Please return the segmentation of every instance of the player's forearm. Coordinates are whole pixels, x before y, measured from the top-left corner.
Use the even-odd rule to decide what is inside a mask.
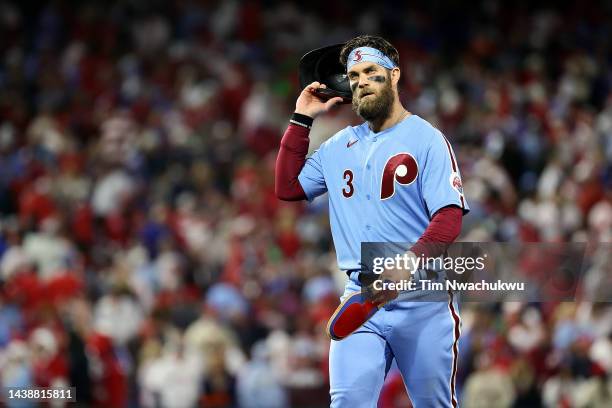
[[[305,193],[299,182],[298,177],[305,163],[309,145],[309,140],[308,136],[313,119],[307,116],[298,114],[294,114],[289,125],[286,130],[281,141],[275,168],[275,193],[278,198],[285,201],[296,201],[303,200],[307,198]]]
[[[446,206],[435,213],[429,225],[423,234],[411,249],[412,252],[418,256],[435,257],[442,255],[447,249],[457,238],[461,231],[463,211],[459,207],[453,206]]]

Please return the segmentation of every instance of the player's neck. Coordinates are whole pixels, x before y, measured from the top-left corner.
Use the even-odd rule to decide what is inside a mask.
[[[370,128],[373,132],[378,133],[389,128],[394,126],[401,121],[412,114],[404,108],[398,100],[393,105],[393,107],[390,115],[385,118],[378,120],[369,121],[368,124]]]

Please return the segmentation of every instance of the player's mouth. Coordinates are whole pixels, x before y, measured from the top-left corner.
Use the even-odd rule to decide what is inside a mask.
[[[372,92],[365,92],[360,95],[360,99],[362,99],[368,96],[373,95],[375,94]]]

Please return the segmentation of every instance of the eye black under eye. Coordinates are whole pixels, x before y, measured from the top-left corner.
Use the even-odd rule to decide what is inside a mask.
[[[385,76],[381,75],[374,75],[367,77],[372,81],[378,82],[380,83],[384,83],[386,80]]]

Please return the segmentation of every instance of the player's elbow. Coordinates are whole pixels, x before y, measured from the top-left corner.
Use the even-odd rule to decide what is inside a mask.
[[[276,190],[278,191],[275,191],[275,194],[278,199],[282,201],[296,201],[296,199],[291,195],[285,193],[285,192]]]
[[[277,198],[282,201],[292,202],[305,200],[307,198],[303,196],[292,195],[280,194],[276,194]]]
[[[296,188],[296,186],[286,187],[281,186],[277,184],[275,186],[275,194],[278,199],[282,201],[300,201],[306,199],[306,197],[301,187]]]

